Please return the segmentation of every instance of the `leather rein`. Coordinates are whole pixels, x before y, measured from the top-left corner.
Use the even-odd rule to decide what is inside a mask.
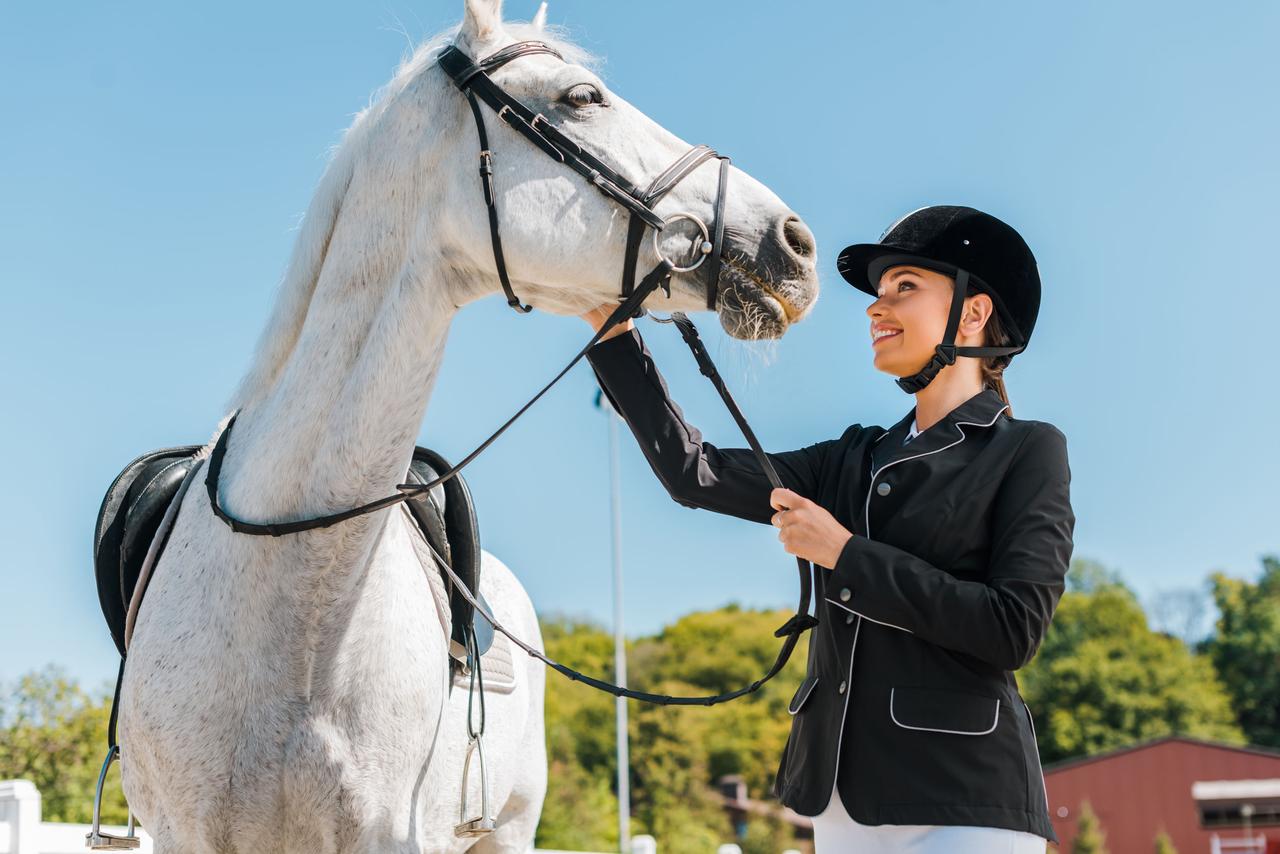
[[[532,310],[514,295],[503,256],[493,179],[493,159],[479,102],[484,101],[504,122],[558,162],[565,164],[631,213],[620,302],[596,333],[550,381],[461,461],[427,484],[398,484],[396,493],[341,512],[295,521],[254,524],[224,512],[218,498],[218,483],[236,413],[218,438],[208,462],[205,484],[212,511],[236,533],[277,537],[325,527],[397,505],[454,478],[575,366],[612,327],[627,318],[645,315],[641,303],[660,285],[670,295],[670,275],[691,272],[708,259],[707,305],[713,310],[717,301],[725,224],[724,214],[729,160],[705,145],[694,146],[641,190],[610,166],[572,141],[540,114],[534,112],[491,80],[487,73],[519,57],[537,54],[561,55],[543,42],[529,41],[509,45],[477,64],[452,45],[437,58],[440,66],[470,102],[480,141],[480,173],[489,220],[495,264],[509,305],[521,313]],[[797,556],[801,593],[796,613],[773,634],[785,640],[772,666],[763,677],[737,690],[711,696],[670,696],[637,691],[591,677],[553,660],[505,629],[454,572],[448,561],[432,548],[436,560],[478,614],[525,652],[571,679],[615,695],[662,705],[713,705],[756,691],[784,667],[801,635],[819,622],[808,613],[812,590],[812,566]],[[713,232],[694,214],[678,213],[663,219],[653,207],[682,180],[711,158],[721,160]],[[691,321],[682,312],[673,312],[669,319],[654,319],[675,324],[698,363],[700,371],[712,382],[748,442],[765,475],[776,489],[783,486],[777,472],[730,394]],[[668,224],[682,220],[693,221],[701,237],[691,264],[682,267],[660,253],[657,237]],[[639,251],[646,227],[654,229],[654,246],[660,261],[637,285],[634,281]]]

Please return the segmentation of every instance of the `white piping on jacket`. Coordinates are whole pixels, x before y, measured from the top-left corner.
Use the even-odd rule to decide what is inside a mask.
[[[843,734],[849,699],[853,691],[852,678],[852,669],[856,651],[857,642],[862,621],[860,617],[855,627],[855,636],[851,647],[848,673],[846,681],[845,700],[843,707],[835,757],[835,775],[834,779],[838,780],[838,773]],[[835,791],[835,784],[833,780],[833,791]]]
[[[816,675],[809,686],[809,690],[805,692],[802,696],[798,698],[798,702],[791,703],[788,707],[788,713],[793,716],[801,709],[809,697],[820,680]]]
[[[877,471],[872,472],[864,504],[864,527],[866,539],[871,539],[869,520],[869,506],[870,496],[877,477],[887,469],[899,463],[923,457],[940,452],[963,442],[968,437],[961,426],[971,426],[990,427],[1008,407],[1008,403],[995,413],[990,421],[985,424],[978,422],[956,422],[956,426],[960,433],[960,438],[950,444],[934,450],[892,461],[883,466]],[[910,632],[910,630],[892,624],[882,623],[884,625]],[[872,622],[882,622],[873,619]]]
[[[989,422],[985,424],[978,422],[956,422],[955,425],[961,434],[960,438],[950,444],[934,450],[892,461],[883,466],[877,471],[872,472],[864,505],[864,527],[867,538],[871,538],[869,522],[869,502],[872,489],[874,487],[876,478],[887,469],[899,463],[938,453],[963,442],[967,437],[961,426],[973,426],[990,427],[1007,408],[1007,404],[997,411]]]
[[[845,605],[828,597],[824,597],[825,601],[831,604],[839,607],[868,620],[875,623],[900,630],[911,634],[915,634],[911,630],[892,624],[872,618]]]
[[[998,723],[999,707],[999,699],[995,699],[996,707],[996,714],[991,727],[983,731],[961,731],[906,725],[897,720],[893,710],[894,702],[894,688],[891,687],[889,708],[891,720],[897,725],[905,729],[964,735],[985,735],[994,731]]]

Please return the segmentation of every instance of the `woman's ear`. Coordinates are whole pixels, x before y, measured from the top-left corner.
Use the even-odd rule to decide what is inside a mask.
[[[968,335],[979,335],[982,331],[994,310],[994,305],[989,295],[982,293],[978,293],[966,299],[966,304],[963,310],[959,332]]]
[[[465,0],[463,21],[459,31],[458,43],[469,47],[485,41],[491,40],[501,27],[502,19],[502,0]]]

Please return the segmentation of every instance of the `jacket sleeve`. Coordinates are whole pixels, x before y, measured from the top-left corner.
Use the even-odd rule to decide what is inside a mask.
[[[669,398],[668,389],[638,331],[634,329],[596,344],[586,355],[607,398],[631,429],[653,471],[673,499],[684,506],[702,508],[769,525],[774,511],[769,502],[772,486],[750,448],[720,448],[703,440],[699,431],[684,421],[680,408]],[[827,440],[798,450],[767,454],[786,487],[810,498],[817,496],[828,453],[837,440]]]
[[[1003,670],[1016,670],[1031,661],[1043,638],[1063,591],[1073,546],[1074,515],[1069,500],[1070,474],[1064,435],[1052,425],[1042,425],[1023,441],[997,492],[991,511],[992,548],[986,582],[961,580],[898,547],[855,535],[845,544],[826,586],[828,599],[876,621],[909,631],[922,639],[975,657]]]

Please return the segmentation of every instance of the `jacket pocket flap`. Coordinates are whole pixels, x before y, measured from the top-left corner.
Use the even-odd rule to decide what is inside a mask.
[[[788,709],[789,714],[794,715],[798,713],[811,695],[818,681],[818,676],[808,676],[803,680],[789,704]]]
[[[983,735],[993,732],[997,724],[1000,704],[999,699],[965,692],[914,686],[894,686],[890,692],[890,717],[894,724],[905,729],[967,735]]]

